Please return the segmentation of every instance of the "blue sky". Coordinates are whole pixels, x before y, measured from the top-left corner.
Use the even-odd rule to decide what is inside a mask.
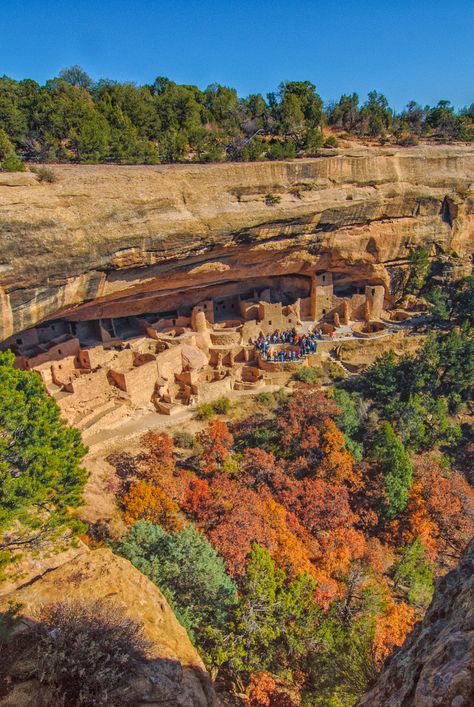
[[[338,2],[331,0],[248,0],[220,2],[213,0],[2,0],[0,7],[0,72],[18,79],[27,77],[43,82],[71,64],[79,64],[94,78],[104,77],[141,83],[152,82],[157,75],[164,75],[178,82],[196,84],[202,88],[214,81],[237,88],[240,95],[274,90],[281,80],[311,80],[325,100],[337,99],[341,93],[357,91],[363,98],[371,88],[384,92],[392,106],[400,110],[411,98],[425,104],[448,98],[458,107],[474,102],[474,0],[342,0]]]

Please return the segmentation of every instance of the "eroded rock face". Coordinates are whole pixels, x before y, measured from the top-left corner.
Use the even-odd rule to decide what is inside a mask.
[[[143,624],[144,631],[151,644],[150,653],[140,666],[140,673],[130,684],[130,703],[138,707],[142,705],[159,705],[163,707],[215,707],[217,703],[210,679],[184,628],[180,625],[164,597],[157,587],[126,560],[113,554],[107,548],[86,552],[60,567],[53,569],[19,589],[0,598],[0,612],[6,610],[11,602],[21,605],[21,615],[26,622],[36,620],[42,606],[65,600],[91,600],[104,599],[119,605],[128,615]],[[28,707],[42,705],[44,688],[33,679],[26,682],[12,675],[13,690],[0,703],[4,707]]]
[[[454,146],[388,149],[364,148],[351,150],[336,156],[286,162],[138,167],[106,166],[55,166],[56,183],[35,183],[27,179],[0,181],[0,341],[47,318],[66,315],[78,319],[110,317],[173,309],[178,305],[194,304],[213,292],[233,294],[277,276],[309,276],[316,270],[342,273],[346,281],[385,285],[388,293],[393,289],[393,268],[405,262],[410,249],[422,244],[434,254],[439,249],[464,255],[472,250],[474,235],[474,148]],[[264,198],[269,194],[279,197],[277,201]]]
[[[465,553],[459,567],[446,575],[437,586],[433,600],[423,620],[418,623],[400,650],[391,659],[382,672],[374,688],[358,702],[358,707],[471,707],[474,703],[474,541],[472,541]]]

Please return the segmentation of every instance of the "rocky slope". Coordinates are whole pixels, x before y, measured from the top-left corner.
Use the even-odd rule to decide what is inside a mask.
[[[259,163],[136,167],[114,166],[54,166],[55,183],[38,182],[32,174],[0,176],[0,341],[46,318],[67,314],[77,318],[93,318],[171,309],[179,304],[194,304],[213,288],[232,293],[245,285],[251,287],[274,275],[307,275],[316,268],[343,272],[349,281],[370,284],[384,283],[393,292],[396,267],[403,265],[411,248],[424,244],[434,253],[442,249],[464,255],[472,250],[474,235],[474,148],[460,146],[423,148],[360,148],[317,159]]]
[[[432,602],[422,622],[418,623],[398,653],[393,656],[382,672],[374,688],[358,702],[358,707],[471,707],[474,703],[474,539],[466,551],[458,568],[450,572],[439,582]]]
[[[128,615],[143,624],[144,631],[151,644],[150,653],[140,666],[140,672],[130,685],[130,703],[137,707],[144,705],[167,707],[215,707],[217,703],[211,682],[197,653],[190,641],[184,628],[180,625],[159,589],[126,560],[112,554],[107,548],[86,552],[67,563],[31,580],[17,590],[0,597],[0,612],[7,610],[12,603],[21,605],[22,622],[26,624],[37,619],[42,606],[67,599],[71,601],[105,599],[119,605]],[[13,688],[0,703],[3,707],[36,707],[41,704],[45,689],[35,680],[25,680],[25,667],[20,659],[12,668],[10,678]]]

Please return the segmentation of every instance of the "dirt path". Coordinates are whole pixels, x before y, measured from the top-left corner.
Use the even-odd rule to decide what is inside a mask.
[[[83,435],[84,443],[95,453],[97,448],[109,442],[113,443],[119,440],[126,440],[151,430],[163,430],[173,428],[193,421],[196,411],[195,407],[188,407],[169,416],[150,411],[137,411],[126,421],[121,424],[95,432],[89,436]],[[274,392],[282,386],[272,385],[263,386],[257,390],[228,391],[226,395],[231,401],[246,397],[253,396],[261,392]]]

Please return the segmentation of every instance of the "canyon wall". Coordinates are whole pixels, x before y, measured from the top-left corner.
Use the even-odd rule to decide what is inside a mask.
[[[437,585],[433,600],[422,621],[417,624],[399,651],[393,655],[379,677],[374,688],[359,701],[358,707],[468,707],[474,705],[474,539],[468,547],[458,567],[441,579]]]
[[[274,276],[309,277],[314,271],[330,271],[340,275],[339,283],[384,284],[389,297],[396,289],[396,269],[404,266],[410,249],[425,245],[431,253],[448,252],[466,256],[474,249],[474,148],[461,146],[419,147],[409,148],[362,148],[315,159],[280,162],[158,166],[52,166],[57,181],[39,183],[33,174],[0,174],[0,341],[45,319],[66,316],[71,319],[91,319],[172,310],[179,304],[194,304],[213,292],[234,294],[257,286]]]

